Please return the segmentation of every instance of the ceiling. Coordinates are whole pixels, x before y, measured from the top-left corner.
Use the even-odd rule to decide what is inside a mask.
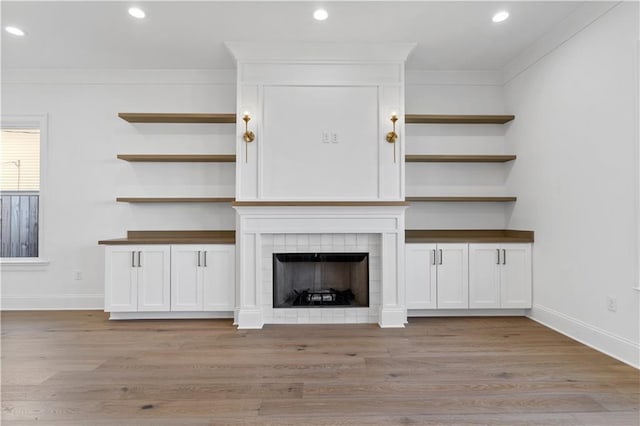
[[[132,3],[121,1],[45,2],[1,1],[2,27],[13,25],[23,28],[28,35],[20,38],[2,32],[2,64],[4,68],[151,68],[167,69],[234,68],[234,60],[223,44],[230,41],[416,42],[417,46],[407,61],[407,69],[443,70],[500,70],[526,48],[565,19],[580,6],[582,2],[488,2],[478,1],[466,2],[336,1],[322,2],[322,6],[329,11],[329,19],[320,23],[312,18],[312,13],[321,1],[258,2],[238,1],[160,1],[135,3],[146,11],[147,19],[135,20],[126,12]],[[491,20],[492,14],[504,8],[512,15],[507,21],[496,25]]]

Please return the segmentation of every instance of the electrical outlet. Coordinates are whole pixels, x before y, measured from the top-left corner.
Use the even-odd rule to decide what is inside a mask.
[[[73,273],[73,279],[76,280],[82,280],[82,272],[79,270],[74,270]]]
[[[612,312],[616,312],[617,310],[617,299],[614,297],[608,296],[607,299],[607,306],[608,310]]]
[[[331,135],[330,132],[323,131],[322,134],[322,142],[325,143],[329,143],[331,139]]]
[[[337,133],[333,133],[332,131],[331,136],[331,142],[334,143],[334,144],[339,142],[339,138]]]

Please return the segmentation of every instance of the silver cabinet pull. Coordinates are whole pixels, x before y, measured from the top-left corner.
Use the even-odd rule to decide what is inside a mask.
[[[437,259],[436,249],[433,249],[432,252],[433,257],[432,260],[432,265],[436,265]]]
[[[138,251],[138,265],[136,266],[140,267],[142,266],[141,263],[141,251]]]
[[[503,256],[502,263],[503,265],[506,264],[506,250],[504,249],[501,251],[503,252]]]
[[[132,251],[131,254],[131,267],[136,267],[135,262],[135,251]]]
[[[197,256],[197,266],[200,267],[201,265],[201,259],[200,261],[201,257],[200,258],[201,254],[201,251],[198,251]]]
[[[204,267],[207,267],[207,251],[205,251],[207,250],[203,251],[204,255]]]
[[[496,249],[497,253],[497,263],[495,263],[499,265],[500,263],[500,249]]]
[[[439,249],[439,264],[442,265],[443,263],[443,253],[442,249]]]

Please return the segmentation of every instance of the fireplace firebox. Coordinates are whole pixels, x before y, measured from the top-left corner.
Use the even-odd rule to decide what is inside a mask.
[[[369,258],[368,253],[273,253],[273,308],[326,307],[369,307]]]

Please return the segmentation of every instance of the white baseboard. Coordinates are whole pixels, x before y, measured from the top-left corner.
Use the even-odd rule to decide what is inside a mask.
[[[640,344],[613,334],[584,322],[549,308],[535,304],[527,317],[541,324],[599,351],[619,360],[636,368],[640,368]]]
[[[104,310],[104,294],[53,294],[51,295],[41,295],[37,296],[25,295],[2,295],[0,298],[0,309],[6,311],[11,310]]]

